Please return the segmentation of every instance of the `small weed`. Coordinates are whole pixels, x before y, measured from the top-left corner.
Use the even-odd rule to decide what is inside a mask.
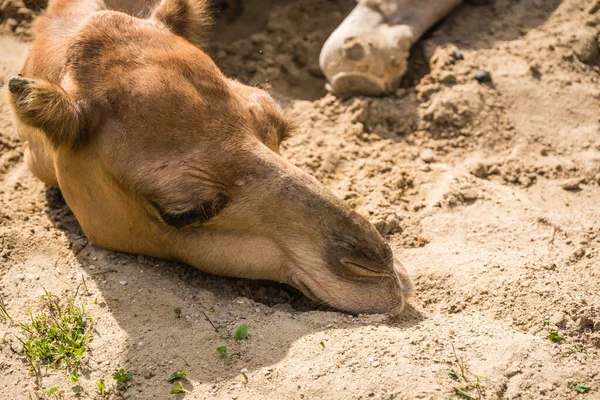
[[[128,383],[133,379],[133,375],[130,373],[126,373],[123,368],[118,369],[120,370],[115,370],[115,371],[112,375],[113,380],[115,380],[117,387],[119,390],[123,390],[127,388],[128,387]]]
[[[104,396],[108,393],[104,379],[103,378],[96,382],[96,386],[98,389],[101,395]]]
[[[3,299],[0,298],[0,322],[10,321],[11,324],[15,322],[13,320],[11,317],[6,308],[6,304],[5,304]]]
[[[182,312],[181,308],[178,307],[174,309],[174,312],[177,318],[181,318],[182,314]]]
[[[229,365],[233,362],[233,358],[235,357],[239,357],[242,355],[239,353],[233,353],[229,355],[227,355],[227,347],[223,345],[216,348],[216,352],[221,355],[225,360],[225,364]]]
[[[586,382],[580,382],[582,383],[578,383],[575,387],[575,391],[578,393],[583,394],[587,393],[590,389],[589,384]]]
[[[573,345],[569,351],[572,353],[576,353],[583,352],[586,350],[585,347],[578,345]]]
[[[470,400],[476,400],[478,399],[472,396],[468,393],[462,390],[457,387],[453,387],[453,390],[456,395],[463,398]]]
[[[77,369],[73,369],[69,376],[70,381],[73,383],[77,383],[79,380],[79,374]]]
[[[240,370],[242,377],[242,383],[245,385],[247,385],[248,381],[247,373],[248,371],[247,367]]]
[[[450,378],[458,382],[462,380],[467,384],[461,388],[454,386],[452,388],[455,395],[468,400],[481,400],[484,396],[483,388],[481,383],[484,378],[474,374],[471,372],[467,363],[458,358],[453,344],[452,346],[457,365],[459,370],[451,369],[447,372]],[[473,389],[477,392],[477,396],[476,396],[468,392]]]
[[[185,391],[185,390],[181,381],[179,381],[173,385],[171,389],[171,392],[175,394],[180,393],[184,393]]]
[[[325,348],[325,344],[323,340],[322,339],[319,343],[319,348],[320,346],[321,350],[324,350]]]
[[[548,321],[544,321],[543,323],[543,327],[546,328],[550,326],[550,322]]]
[[[53,399],[55,399],[59,400],[63,398],[63,392],[61,391],[59,391],[58,387],[54,386],[45,391],[44,393],[49,396],[52,396]]]
[[[558,331],[552,331],[545,337],[550,340],[554,342],[559,342],[563,340],[565,339],[559,335]]]
[[[458,375],[454,369],[450,369],[448,372],[448,376],[455,381],[459,381],[459,379],[460,379]]]
[[[70,379],[78,378],[77,369],[83,362],[88,343],[92,335],[92,319],[86,312],[83,305],[75,306],[75,297],[62,301],[56,296],[46,291],[46,293],[42,298],[42,312],[34,317],[30,310],[31,323],[18,323],[25,336],[24,338],[17,337],[23,347],[24,355],[31,365],[39,382],[42,375],[40,369],[41,365],[49,367],[71,371]]]
[[[46,391],[45,390],[45,394],[51,395],[55,393],[58,389],[59,388],[55,386],[50,388]]]
[[[236,332],[235,336],[238,341],[246,340],[248,336],[248,326],[245,324],[241,324],[243,325],[240,325],[236,331]]]
[[[180,380],[184,378],[188,371],[184,370],[177,370],[168,377],[167,380],[168,381],[171,383],[175,382],[176,380]]]

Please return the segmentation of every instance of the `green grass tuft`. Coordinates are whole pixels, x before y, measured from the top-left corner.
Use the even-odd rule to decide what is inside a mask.
[[[75,298],[61,300],[56,296],[46,291],[46,293],[42,298],[42,305],[40,314],[34,316],[30,309],[30,323],[18,323],[25,337],[17,337],[23,347],[23,352],[39,380],[41,376],[40,366],[70,371],[71,380],[75,381],[78,377],[77,370],[83,362],[88,343],[92,335],[92,319],[86,312],[83,305],[75,305]]]

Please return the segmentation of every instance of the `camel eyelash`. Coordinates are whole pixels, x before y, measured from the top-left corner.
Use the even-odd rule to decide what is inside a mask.
[[[174,213],[167,212],[163,207],[156,203],[152,202],[153,207],[157,210],[163,222],[172,227],[178,229],[200,222],[205,222],[216,216],[221,210],[225,208],[228,202],[227,196],[220,194],[214,199],[203,203],[197,208],[182,212]]]

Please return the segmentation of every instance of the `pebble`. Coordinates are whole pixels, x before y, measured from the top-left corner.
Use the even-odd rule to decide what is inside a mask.
[[[561,184],[561,188],[564,190],[571,191],[576,191],[581,190],[580,183],[581,185],[581,183],[580,179],[571,179]]]
[[[475,80],[476,80],[481,83],[491,82],[492,80],[492,78],[490,72],[486,71],[478,71],[474,76]]]
[[[128,282],[125,280],[123,280],[118,282],[122,285],[127,285]]]
[[[487,166],[482,163],[479,162],[475,164],[469,169],[469,172],[473,175],[478,178],[483,179],[487,178],[488,174],[488,170]]]
[[[400,222],[398,216],[395,214],[391,214],[389,215],[388,215],[385,221],[384,233],[387,234],[392,233],[396,231],[400,228]]]
[[[421,160],[427,163],[430,163],[434,161],[435,159],[435,157],[433,151],[430,149],[423,149],[425,150],[421,151],[420,156]]]
[[[464,57],[460,49],[456,48],[455,48],[452,53],[453,58],[456,60],[464,60]]]
[[[594,32],[586,29],[582,29],[575,33],[575,41],[573,44],[573,50],[578,59],[582,62],[588,64],[594,63],[599,56],[599,52],[598,43],[595,36]]]

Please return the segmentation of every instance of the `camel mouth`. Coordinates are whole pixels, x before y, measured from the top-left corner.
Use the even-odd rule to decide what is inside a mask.
[[[360,313],[377,314],[395,314],[401,311],[405,306],[405,291],[396,274],[392,273],[373,273],[367,276],[363,275],[359,276],[354,274],[342,277],[336,276],[336,285],[325,285],[314,278],[314,273],[309,276],[299,276],[295,273],[291,278],[290,284],[300,291],[310,300],[321,305],[327,305],[342,312],[356,314]],[[351,267],[365,270],[362,266]]]
[[[358,276],[362,277],[383,278],[388,277],[392,277],[395,275],[392,270],[390,273],[383,272],[369,265],[369,263],[363,262],[358,262],[355,260],[342,259],[341,262],[343,264],[347,267]]]

